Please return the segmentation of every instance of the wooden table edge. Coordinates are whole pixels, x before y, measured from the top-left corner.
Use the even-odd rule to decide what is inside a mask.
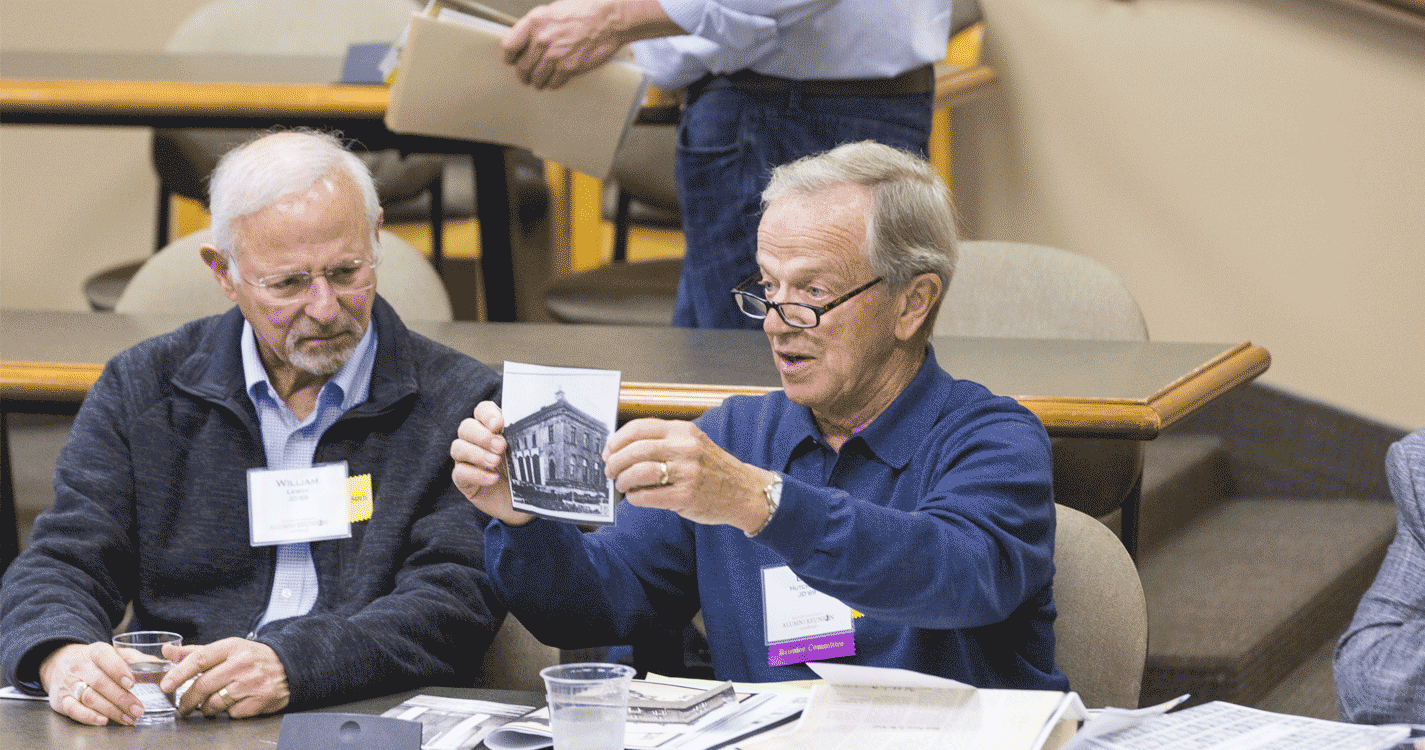
[[[1150,398],[1148,403],[1159,416],[1160,421],[1159,430],[1166,429],[1205,404],[1264,373],[1270,367],[1271,355],[1265,348],[1253,344],[1249,341],[1236,346],[1174,381]]]
[[[74,114],[121,115],[152,114],[241,116],[276,113],[382,117],[387,107],[389,95],[388,87],[377,85],[342,84],[212,83],[0,78],[0,104],[6,114],[29,114],[37,112],[61,112]]]
[[[1141,400],[1015,396],[1016,400],[1038,416],[1051,435],[1067,437],[1111,437],[1144,440],[1156,438],[1165,428],[1203,404],[1262,373],[1271,360],[1265,350],[1249,343],[1236,347],[1174,382],[1145,403]],[[618,415],[620,420],[650,417],[693,419],[732,395],[761,395],[777,389],[771,387],[632,382],[621,383]],[[102,364],[85,363],[0,361],[0,398],[21,401],[81,402],[103,370]]]

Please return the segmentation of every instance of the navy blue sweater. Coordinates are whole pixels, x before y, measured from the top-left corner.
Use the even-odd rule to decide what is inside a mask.
[[[781,390],[761,397],[733,397],[696,420],[710,438],[742,461],[785,473],[781,504],[765,529],[753,539],[731,525],[699,525],[667,511],[620,504],[616,524],[585,535],[567,525],[540,519],[519,528],[492,521],[486,532],[487,562],[498,593],[529,630],[545,643],[570,648],[633,642],[677,631],[701,608],[706,626],[713,669],[720,680],[763,682],[813,678],[806,665],[770,666],[763,608],[761,568],[786,565],[808,585],[864,613],[853,621],[856,653],[841,662],[908,669],[991,688],[1066,690],[1067,680],[1054,664],[1052,576],[1055,522],[1049,440],[1038,418],[1010,398],[996,396],[977,383],[954,379],[938,366],[932,350],[911,384],[867,427],[834,452],[821,438],[808,409],[790,402]]]
[[[266,465],[255,410],[245,392],[238,341],[244,319],[236,308],[138,344],[111,360],[85,401],[57,464],[54,507],[38,517],[28,546],[6,573],[0,593],[0,666],[8,683],[38,693],[38,662],[62,643],[106,641],[132,601],[135,615],[129,628],[177,631],[192,645],[248,635],[266,609],[275,570],[275,547],[250,547],[245,471]],[[287,673],[293,710],[435,684],[471,684],[504,613],[484,574],[481,528],[486,520],[452,485],[449,447],[461,419],[481,400],[499,398],[499,375],[488,366],[407,330],[390,306],[378,297],[372,319],[380,338],[367,401],[342,415],[322,436],[313,463],[347,461],[350,475],[372,474],[375,508],[370,520],[353,524],[351,538],[312,543],[320,595],[309,615],[270,623],[252,637],[274,648]]]

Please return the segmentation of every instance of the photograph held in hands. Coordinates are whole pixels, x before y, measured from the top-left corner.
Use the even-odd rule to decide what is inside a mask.
[[[508,362],[504,364],[503,410],[505,417],[506,456],[513,508],[547,518],[580,524],[611,525],[617,498],[612,481],[606,477],[602,451],[616,424],[621,372],[612,370],[565,368]]]

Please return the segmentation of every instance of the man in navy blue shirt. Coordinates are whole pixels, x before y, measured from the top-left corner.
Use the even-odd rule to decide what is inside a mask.
[[[502,414],[493,403],[481,403],[452,446],[455,484],[494,520],[486,528],[486,565],[501,599],[542,642],[569,648],[629,643],[679,630],[701,610],[716,677],[739,681],[779,681],[812,677],[804,662],[820,660],[912,669],[989,688],[1064,689],[1068,683],[1054,664],[1052,577],[1054,520],[1049,439],[1037,418],[1018,404],[941,370],[929,345],[932,325],[955,266],[955,234],[948,193],[933,169],[922,159],[883,145],[862,141],[776,169],[763,198],[767,206],[758,229],[758,274],[732,290],[732,301],[748,317],[761,319],[785,389],[760,397],[733,397],[694,422],[640,419],[612,435],[604,451],[608,475],[626,496],[615,525],[590,533],[513,510],[507,486]]]

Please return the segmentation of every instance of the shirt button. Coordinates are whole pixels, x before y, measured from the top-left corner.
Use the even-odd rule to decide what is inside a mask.
[[[289,598],[292,596],[292,592],[290,588],[284,588],[281,592],[281,596],[284,598]]]

